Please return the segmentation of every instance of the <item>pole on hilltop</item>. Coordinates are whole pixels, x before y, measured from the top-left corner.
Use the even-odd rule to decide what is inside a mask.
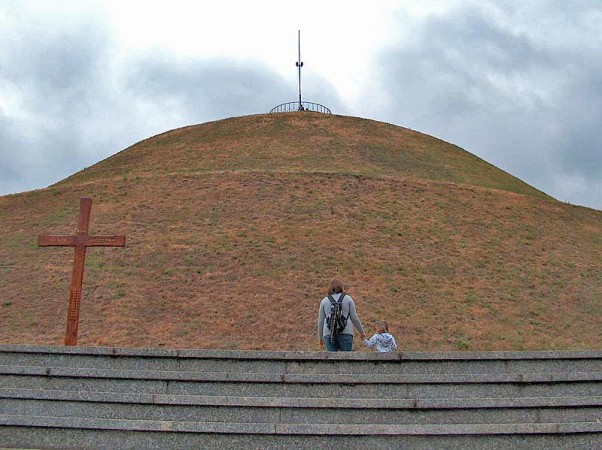
[[[298,75],[299,97],[299,111],[303,110],[301,91],[301,69],[303,66],[303,62],[301,61],[300,42],[300,30],[298,30],[298,62],[297,60],[296,65],[298,68]]]

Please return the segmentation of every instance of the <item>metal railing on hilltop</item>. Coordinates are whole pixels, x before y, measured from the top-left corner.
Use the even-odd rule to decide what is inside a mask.
[[[296,101],[281,104],[271,109],[269,113],[295,112],[298,111],[309,111],[323,113],[327,114],[331,114],[330,109],[320,104],[316,103],[303,101],[302,102]]]

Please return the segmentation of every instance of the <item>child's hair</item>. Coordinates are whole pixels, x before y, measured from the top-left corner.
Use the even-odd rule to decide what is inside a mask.
[[[376,324],[379,329],[383,329],[388,333],[389,331],[387,322],[384,320],[380,320],[382,321],[377,321]]]

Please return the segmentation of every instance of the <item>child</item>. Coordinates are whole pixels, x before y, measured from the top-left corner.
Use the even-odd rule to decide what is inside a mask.
[[[377,352],[389,352],[397,350],[397,345],[395,340],[393,336],[389,333],[388,326],[386,321],[379,321],[374,324],[377,332],[369,339],[364,340],[364,343],[367,347],[372,348],[376,347]]]

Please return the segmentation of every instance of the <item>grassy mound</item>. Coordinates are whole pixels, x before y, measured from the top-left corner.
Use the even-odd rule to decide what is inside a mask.
[[[78,344],[192,348],[317,350],[317,308],[330,278],[336,275],[347,281],[363,322],[386,318],[403,350],[579,349],[599,348],[602,341],[602,212],[557,201],[460,148],[415,131],[364,119],[309,113],[292,113],[234,118],[170,131],[139,143],[46,189],[0,198],[0,343],[61,344],[66,319],[73,252],[66,248],[36,248],[38,233],[72,234],[75,229],[79,196],[93,197],[91,234],[127,234],[127,248],[95,248],[88,250]]]

